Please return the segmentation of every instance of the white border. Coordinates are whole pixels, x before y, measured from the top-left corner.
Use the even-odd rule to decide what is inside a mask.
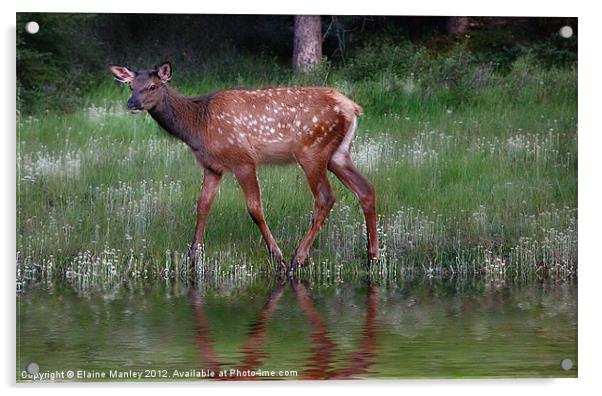
[[[36,0],[22,0],[16,9],[20,11],[54,11],[89,12],[166,13],[223,13],[256,14],[300,14],[378,15],[469,15],[486,16],[490,15],[507,16],[577,16],[580,7],[577,2],[550,0],[541,5],[522,0],[508,0],[496,2],[486,2],[479,0],[439,1],[428,0],[399,2],[383,0],[360,1],[330,0],[305,0],[294,2],[287,2],[272,0],[243,1],[239,0],[224,0],[217,2],[185,1],[167,1],[145,0],[136,1],[106,0],[102,1]]]
[[[372,0],[363,2],[304,0],[295,3],[278,1],[242,1],[222,0],[218,2],[189,1],[185,2],[149,0],[134,1],[116,0],[93,1],[45,0],[20,0],[18,4],[3,4],[1,16],[3,22],[2,59],[3,90],[1,107],[3,124],[1,164],[2,202],[5,213],[1,237],[4,274],[4,289],[2,295],[8,316],[1,330],[5,346],[1,369],[4,385],[11,392],[19,388],[25,392],[66,394],[86,392],[92,394],[120,391],[132,391],[134,384],[121,385],[109,384],[104,385],[22,386],[14,386],[15,334],[14,274],[15,230],[15,91],[15,11],[95,12],[219,13],[286,14],[302,13],[317,14],[452,15],[557,16],[579,16],[579,251],[580,255],[579,288],[579,379],[555,380],[519,380],[407,381],[395,382],[387,381],[327,383],[323,382],[296,382],[292,384],[273,383],[199,384],[143,384],[145,393],[163,394],[169,388],[195,387],[197,392],[212,392],[225,389],[239,393],[264,395],[268,392],[294,394],[305,394],[319,389],[339,393],[352,391],[365,392],[373,386],[379,392],[456,394],[464,396],[474,394],[505,395],[509,393],[541,391],[553,395],[577,391],[581,393],[592,391],[598,383],[600,360],[599,293],[601,277],[598,250],[601,220],[599,207],[600,195],[601,122],[596,116],[601,113],[600,86],[600,15],[594,7],[595,2],[562,1],[530,2],[522,0],[506,0],[497,2],[460,0],[438,2],[425,0],[413,1]]]

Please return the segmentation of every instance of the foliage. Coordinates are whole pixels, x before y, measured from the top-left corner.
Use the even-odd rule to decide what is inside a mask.
[[[250,76],[266,83],[291,80],[290,59],[292,51],[292,20],[290,16],[262,15],[47,14],[19,13],[17,17],[17,80],[20,111],[29,114],[41,110],[73,111],[78,108],[83,92],[90,92],[107,78],[106,63],[124,63],[135,68],[148,67],[166,59],[172,60],[179,78],[195,79],[207,75],[223,82],[242,82]],[[438,33],[438,18],[384,17],[335,17],[336,27],[331,26],[331,18],[324,17],[326,63],[310,76],[298,78],[294,81],[324,84],[335,74],[339,74],[351,82],[380,81],[389,86],[389,92],[404,92],[418,88],[423,95],[430,95],[444,87],[450,106],[468,101],[478,87],[490,83],[494,72],[505,73],[519,57],[528,55],[547,68],[576,66],[577,38],[563,39],[556,33],[547,36],[535,35],[533,40],[518,28],[476,30],[462,36]],[[41,27],[39,34],[31,35],[23,31],[28,20],[37,20]],[[536,20],[531,29],[548,30],[546,21]]]
[[[569,38],[563,38],[557,33],[555,33],[547,40],[534,43],[532,47],[528,50],[532,51],[535,57],[548,67],[573,66],[577,64],[577,39],[575,35]]]
[[[19,102],[19,110],[27,111],[30,107],[38,105],[63,110],[73,110],[77,105],[77,100],[81,95],[81,91],[91,86],[95,76],[89,75],[90,69],[99,62],[99,42],[83,28],[95,18],[94,14],[41,14],[19,13],[17,17],[17,86]],[[25,32],[25,24],[29,21],[37,21],[40,26],[40,33],[31,35]]]

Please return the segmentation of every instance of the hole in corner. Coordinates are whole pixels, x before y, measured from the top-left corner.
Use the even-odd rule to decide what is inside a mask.
[[[27,373],[31,375],[35,375],[39,373],[39,369],[40,369],[38,364],[34,362],[30,362],[32,363],[27,364],[26,369],[25,367]]]
[[[563,359],[562,359],[560,363],[561,368],[565,371],[569,371],[573,366],[573,363],[571,359],[567,358]]]
[[[31,34],[35,34],[38,33],[39,29],[40,28],[38,23],[34,21],[30,21],[25,25],[25,29],[27,33]]]
[[[569,38],[573,36],[573,30],[571,26],[566,25],[561,27],[559,32],[562,38]]]

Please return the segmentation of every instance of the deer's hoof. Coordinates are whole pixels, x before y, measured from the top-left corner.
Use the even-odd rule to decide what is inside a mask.
[[[283,264],[285,263],[277,263],[276,268],[275,266],[274,272],[275,276],[279,279],[283,277],[286,277],[287,273],[287,267]]]
[[[279,248],[277,247],[270,249],[270,255],[272,258],[276,263],[278,267],[283,266],[284,266],[284,259],[282,254]]]
[[[307,255],[305,254],[295,253],[289,265],[289,273],[294,271],[298,268],[303,267],[305,262],[306,262]]]
[[[193,243],[189,246],[187,255],[189,259],[190,258],[195,257],[198,250],[198,245],[194,243]]]
[[[380,256],[377,252],[376,254],[369,254],[368,257],[368,264],[370,265],[379,261],[380,260]]]

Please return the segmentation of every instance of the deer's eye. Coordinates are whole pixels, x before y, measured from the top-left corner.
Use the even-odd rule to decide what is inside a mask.
[[[156,89],[156,85],[152,84],[154,85],[150,85],[149,88],[150,91],[154,91]]]

